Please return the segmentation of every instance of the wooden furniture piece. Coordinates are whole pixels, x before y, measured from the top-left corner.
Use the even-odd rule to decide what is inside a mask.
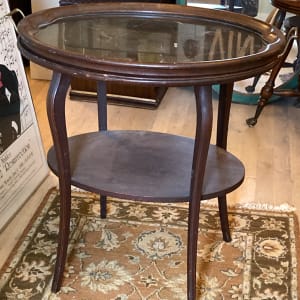
[[[300,93],[299,89],[300,85],[299,60],[300,50],[299,45],[300,33],[299,35],[300,23],[300,0],[271,0],[272,5],[280,10],[277,27],[281,27],[281,21],[282,23],[287,12],[297,15],[292,17],[287,18],[284,23],[287,31],[286,38],[286,46],[284,51],[277,61],[276,64],[272,70],[268,80],[264,86],[261,91],[260,96],[254,116],[246,120],[249,127],[252,127],[256,125],[259,117],[264,108],[267,104],[272,95],[276,95],[284,97],[299,97]],[[298,73],[298,85],[296,89],[289,90],[287,89],[275,89],[275,81],[281,69],[284,65],[287,57],[292,49],[293,44],[296,39],[298,46],[298,56],[295,63],[294,71]]]
[[[139,201],[168,202],[188,201],[189,207],[187,265],[187,296],[189,300],[196,299],[196,265],[200,202],[204,199],[218,197],[221,225],[224,241],[231,241],[227,215],[226,194],[234,190],[243,182],[244,168],[241,162],[226,150],[231,98],[234,81],[254,76],[273,67],[277,57],[285,47],[281,31],[263,22],[241,15],[218,11],[173,5],[144,3],[138,7],[133,3],[106,3],[67,6],[36,13],[25,18],[19,25],[19,48],[26,57],[54,71],[47,99],[47,109],[54,145],[48,154],[48,165],[59,178],[61,205],[57,257],[52,288],[55,293],[60,289],[67,252],[70,216],[71,184],[84,189],[100,194],[101,216],[105,217],[106,195]],[[110,131],[107,127],[107,118],[105,85],[107,81],[130,83],[151,86],[194,86],[197,115],[195,139],[157,132],[133,131]],[[98,92],[99,131],[68,137],[65,120],[65,100],[71,79],[75,77],[97,80]],[[212,125],[212,86],[215,82],[221,85],[218,113],[216,145],[210,145]],[[96,36],[103,47],[94,47],[91,43],[83,54],[78,47],[71,49],[65,46],[70,42],[85,45],[88,36]],[[66,36],[61,33],[81,25],[83,36]],[[236,39],[242,43],[237,47]]]

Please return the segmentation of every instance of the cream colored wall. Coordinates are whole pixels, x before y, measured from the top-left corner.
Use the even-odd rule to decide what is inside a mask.
[[[273,6],[268,2],[270,1],[263,0],[259,0],[259,5],[258,16],[256,16],[260,19],[265,20],[273,8]]]
[[[31,4],[32,10],[33,12],[44,9],[57,6],[59,5],[59,0],[31,0]]]

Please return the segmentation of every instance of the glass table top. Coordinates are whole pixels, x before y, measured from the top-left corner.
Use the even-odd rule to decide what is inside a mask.
[[[23,55],[37,63],[53,69],[58,69],[73,74],[78,72],[74,69],[98,73],[89,76],[108,76],[113,80],[143,81],[141,74],[148,81],[149,77],[159,83],[162,79],[170,83],[224,81],[247,78],[270,69],[277,57],[284,47],[284,37],[279,30],[263,22],[247,16],[223,11],[175,5],[143,3],[94,3],[82,5],[74,5],[50,9],[32,14],[24,19],[19,24],[19,47]]]
[[[174,19],[150,19],[142,17],[130,16],[109,15],[109,16],[72,17],[57,21],[39,29],[34,36],[40,42],[51,47],[99,59],[107,59],[113,61],[126,61],[142,63],[159,64],[167,63],[169,64],[190,62],[232,59],[255,54],[266,49],[268,44],[260,35],[248,29],[223,22],[206,19],[193,20],[193,22],[181,21]]]

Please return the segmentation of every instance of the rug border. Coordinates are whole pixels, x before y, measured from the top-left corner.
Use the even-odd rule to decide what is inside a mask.
[[[43,200],[40,203],[38,207],[32,216],[30,220],[23,230],[19,239],[13,248],[2,267],[0,269],[0,274],[3,274],[5,271],[9,266],[13,258],[17,252],[24,240],[24,237],[27,235],[31,228],[33,224],[45,206],[46,203],[49,197],[55,190],[58,191],[57,187],[53,186],[55,187],[50,188],[44,196]]]
[[[299,236],[300,232],[299,227],[299,220],[295,212],[293,214],[294,219],[295,235],[295,244],[297,255],[296,253],[297,263],[297,298],[300,299],[300,263],[300,240]]]

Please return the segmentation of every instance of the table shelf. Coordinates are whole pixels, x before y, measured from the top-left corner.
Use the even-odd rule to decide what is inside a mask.
[[[75,186],[104,195],[136,200],[151,201],[179,201],[187,201],[189,198],[194,140],[190,138],[157,132],[135,131],[101,131],[74,136],[69,138],[69,142],[71,173],[71,182]],[[204,182],[203,199],[210,199],[230,192],[242,183],[244,176],[244,166],[238,159],[228,152],[214,145],[210,145]],[[58,170],[54,148],[52,147],[48,154],[48,163],[53,172],[58,176]]]

